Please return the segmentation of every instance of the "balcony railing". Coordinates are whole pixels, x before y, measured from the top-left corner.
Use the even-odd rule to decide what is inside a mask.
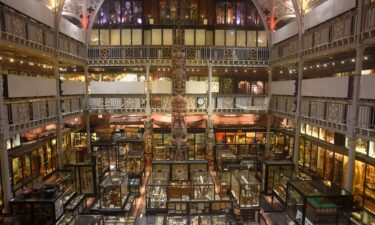
[[[96,111],[99,113],[108,112],[112,113],[129,112],[144,112],[146,107],[146,95],[127,95],[117,96],[105,95],[101,96],[91,95],[89,102],[89,107],[92,112]],[[253,112],[268,111],[268,98],[264,95],[254,95],[250,96],[246,95],[214,95],[212,101],[212,107],[215,112]],[[197,113],[206,113],[208,106],[208,100],[207,95],[203,95],[187,94],[187,108],[188,112]],[[165,94],[152,94],[151,97],[150,106],[153,112],[171,112],[172,106],[171,95]]]
[[[88,56],[90,60],[107,59],[171,59],[172,53],[172,46],[117,46],[119,47],[111,46],[91,46],[88,51]],[[263,61],[268,60],[269,56],[268,48],[251,48],[229,47],[200,46],[186,46],[185,49],[187,59],[214,60],[220,60]]]
[[[56,98],[40,98],[38,99],[11,99],[5,100],[5,105],[7,112],[7,117],[11,133],[12,132],[24,128],[42,125],[48,123],[55,122],[57,118],[56,103]],[[76,97],[65,97],[61,98],[61,104],[62,116],[65,118],[75,115],[81,114],[85,108],[84,103],[83,97],[78,96]]]
[[[36,49],[45,53],[53,54],[55,45],[54,34],[55,31],[51,28],[32,19],[13,10],[3,6],[0,6],[0,33],[2,38],[31,48]],[[73,57],[84,58],[85,56],[85,49],[84,44],[69,37],[63,34],[60,34],[59,45],[59,50],[61,55],[69,58]]]

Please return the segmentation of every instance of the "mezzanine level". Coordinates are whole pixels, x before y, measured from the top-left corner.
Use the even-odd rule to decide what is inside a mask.
[[[55,57],[56,50],[61,58],[62,59],[68,61],[76,65],[82,65],[86,62],[85,55],[85,48],[84,44],[65,35],[60,32],[59,39],[59,48],[55,50],[55,29],[36,21],[31,18],[21,14],[5,6],[0,6],[0,41],[5,45],[9,45],[27,50],[34,53],[45,55],[49,57]]]
[[[361,33],[356,33],[357,27],[359,26],[358,21],[358,13],[356,9],[345,13],[333,19],[327,21],[315,27],[305,31],[302,35],[302,42],[303,48],[301,53],[303,59],[309,59],[321,55],[333,53],[344,50],[347,51],[355,48],[358,42],[365,44],[371,44],[375,43],[375,5],[373,4],[365,6]],[[294,36],[274,45],[272,48],[271,57],[272,64],[277,64],[285,62],[292,62],[298,60],[299,51],[298,40],[298,36]]]
[[[303,97],[301,103],[301,113],[300,118],[302,122],[318,126],[324,128],[332,130],[339,133],[346,134],[349,119],[352,105],[351,99],[343,99]],[[356,128],[356,133],[368,137],[375,137],[375,101],[359,100],[358,117]],[[291,96],[272,96],[270,104],[270,111],[276,116],[291,119],[295,119],[296,98]]]

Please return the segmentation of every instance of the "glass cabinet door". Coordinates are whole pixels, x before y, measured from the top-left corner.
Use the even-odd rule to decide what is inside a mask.
[[[365,191],[364,208],[371,212],[371,213],[375,213],[375,167],[370,165],[367,165],[366,180]]]
[[[206,145],[206,138],[205,133],[196,133],[195,136],[195,159],[201,160],[205,159],[206,153],[205,155]]]

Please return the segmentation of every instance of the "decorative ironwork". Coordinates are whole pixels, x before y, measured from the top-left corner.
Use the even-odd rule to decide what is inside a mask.
[[[110,55],[110,51],[106,48],[104,48],[100,50],[100,54],[101,58],[108,58]]]
[[[249,59],[257,59],[257,51],[255,50],[249,50],[248,55]]]

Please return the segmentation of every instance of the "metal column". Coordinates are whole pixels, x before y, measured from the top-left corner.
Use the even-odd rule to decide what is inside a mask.
[[[354,76],[353,87],[352,104],[350,113],[350,117],[348,123],[347,136],[349,143],[349,147],[347,167],[345,183],[345,188],[347,192],[352,192],[353,179],[354,177],[355,161],[356,141],[357,141],[355,133],[355,128],[357,123],[358,117],[358,110],[359,106],[358,105],[360,85],[361,73],[363,66],[364,46],[360,46],[356,48],[355,74]]]
[[[150,119],[151,114],[150,93],[150,64],[146,64],[146,80],[145,78],[146,86],[146,114],[148,119]]]
[[[11,183],[10,181],[11,179],[8,154],[7,147],[7,141],[9,138],[9,126],[7,116],[7,109],[4,104],[3,97],[3,76],[1,73],[0,78],[0,110],[1,108],[0,117],[1,132],[0,135],[0,155],[1,171],[2,181],[3,195],[4,213],[7,214],[9,213],[9,206],[8,202],[10,201],[12,197],[11,190]]]
[[[298,76],[296,88],[298,88],[297,93],[296,100],[295,119],[295,139],[293,157],[293,161],[295,168],[295,172],[297,172],[298,168],[298,157],[300,141],[300,131],[301,123],[300,116],[301,108],[302,88],[303,72],[303,68],[304,64],[302,60],[299,60],[298,65]]]
[[[90,117],[89,98],[89,92],[88,94],[89,88],[89,82],[90,84],[89,75],[89,68],[87,64],[85,65],[84,66],[85,84],[85,108],[84,113],[85,111],[86,132],[86,142],[88,152],[91,152],[91,134]]]
[[[271,115],[269,110],[268,109],[267,118],[267,122],[266,139],[266,145],[265,147],[266,153],[267,155],[270,151],[271,133],[272,119],[272,115]],[[269,67],[268,76],[268,108],[269,108],[272,95],[271,93],[271,89],[272,77],[273,68],[271,67]]]

